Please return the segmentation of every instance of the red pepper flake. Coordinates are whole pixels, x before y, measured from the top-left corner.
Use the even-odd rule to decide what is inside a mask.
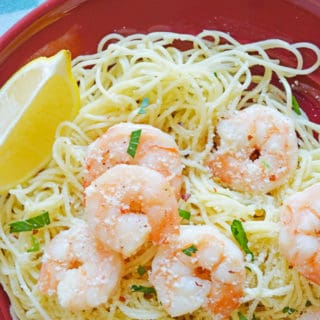
[[[126,303],[126,298],[122,296],[120,296],[119,299],[119,301],[124,303],[125,301]]]
[[[275,175],[271,175],[269,178],[270,181],[276,181],[276,176]]]
[[[185,201],[187,201],[191,196],[191,194],[189,193],[185,193],[181,195],[181,198]]]
[[[210,270],[203,268],[201,266],[194,268],[194,272],[195,276],[199,278],[205,280],[209,280],[210,282],[211,278],[211,274]]]

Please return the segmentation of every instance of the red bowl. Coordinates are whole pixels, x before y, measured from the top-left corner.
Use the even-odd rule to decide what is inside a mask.
[[[277,38],[292,42],[308,41],[320,46],[320,2],[316,0],[270,0],[266,1],[246,0],[225,0],[221,1],[207,0],[190,1],[186,0],[155,0],[151,1],[143,0],[47,0],[46,2],[26,16],[0,38],[0,87],[12,73],[32,58],[41,55],[50,55],[63,48],[69,48],[74,56],[94,52],[98,42],[105,34],[113,32],[128,34],[136,32],[171,31],[196,34],[204,29],[215,29],[227,32],[240,41],[244,42],[260,40],[268,38]],[[295,93],[299,101],[313,121],[320,123],[320,104],[318,100],[320,84],[320,70],[302,79],[304,85]],[[8,300],[4,292],[0,290],[0,319],[10,320]]]

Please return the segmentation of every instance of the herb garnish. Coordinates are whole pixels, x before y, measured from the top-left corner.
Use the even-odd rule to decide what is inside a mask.
[[[144,275],[147,271],[146,270],[143,266],[139,265],[137,269],[137,271],[140,276]]]
[[[13,233],[22,232],[35,230],[43,227],[46,225],[50,224],[50,219],[49,214],[47,211],[37,216],[35,216],[26,220],[21,221],[17,221],[9,224],[10,228],[10,233]]]
[[[292,107],[296,114],[301,115],[301,109],[299,104],[294,95],[292,95]]]
[[[127,151],[128,155],[129,154],[133,159],[136,153],[140,138],[142,130],[140,129],[136,130],[131,132],[129,145]]]
[[[26,251],[29,252],[34,252],[39,251],[40,245],[38,239],[34,236],[33,235],[31,236],[32,246]]]
[[[248,245],[248,240],[245,231],[241,222],[241,221],[235,219],[232,223],[231,228],[232,233],[234,237],[237,241],[241,247],[245,252],[246,253],[251,255],[251,258],[253,261],[254,257],[254,256],[252,252],[249,248]]]
[[[145,294],[149,294],[156,293],[155,289],[153,288],[155,287],[147,287],[139,285],[132,285],[131,288],[132,291],[137,292],[143,292]]]
[[[178,210],[179,214],[180,217],[186,220],[190,220],[191,214],[190,212],[179,208]]]
[[[308,307],[312,305],[312,302],[309,300],[307,300],[305,304],[306,307]]]
[[[144,114],[146,113],[145,108],[149,106],[150,100],[149,102],[149,98],[144,98],[141,103],[140,106],[140,110],[139,108],[138,114]]]
[[[238,312],[239,320],[248,320],[246,316],[245,316],[240,312]]]
[[[284,307],[282,311],[284,313],[288,313],[289,315],[293,314],[296,310],[297,309],[291,308],[288,306],[286,307]]]
[[[264,166],[268,169],[270,169],[270,165],[269,164],[266,160],[262,159],[262,162]]]
[[[188,256],[193,256],[191,255],[197,251],[199,250],[195,247],[197,246],[192,245],[191,246],[187,248],[182,250],[183,253]]]

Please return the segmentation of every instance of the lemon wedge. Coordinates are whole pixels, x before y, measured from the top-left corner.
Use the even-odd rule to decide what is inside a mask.
[[[79,109],[80,101],[79,91],[71,70],[71,53],[66,50],[62,50],[50,58],[42,57],[33,60],[17,71],[5,84],[0,90],[0,193],[4,193],[14,186],[30,177],[42,168],[49,161],[57,127],[62,121],[74,119]]]

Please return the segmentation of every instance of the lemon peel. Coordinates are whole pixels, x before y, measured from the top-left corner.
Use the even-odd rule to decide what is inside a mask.
[[[26,180],[42,168],[49,161],[57,127],[63,121],[72,120],[78,112],[80,104],[80,97],[77,84],[72,74],[70,51],[62,50],[50,58],[41,57],[31,61],[16,72],[5,84],[0,90],[0,193],[4,193],[14,186]]]

